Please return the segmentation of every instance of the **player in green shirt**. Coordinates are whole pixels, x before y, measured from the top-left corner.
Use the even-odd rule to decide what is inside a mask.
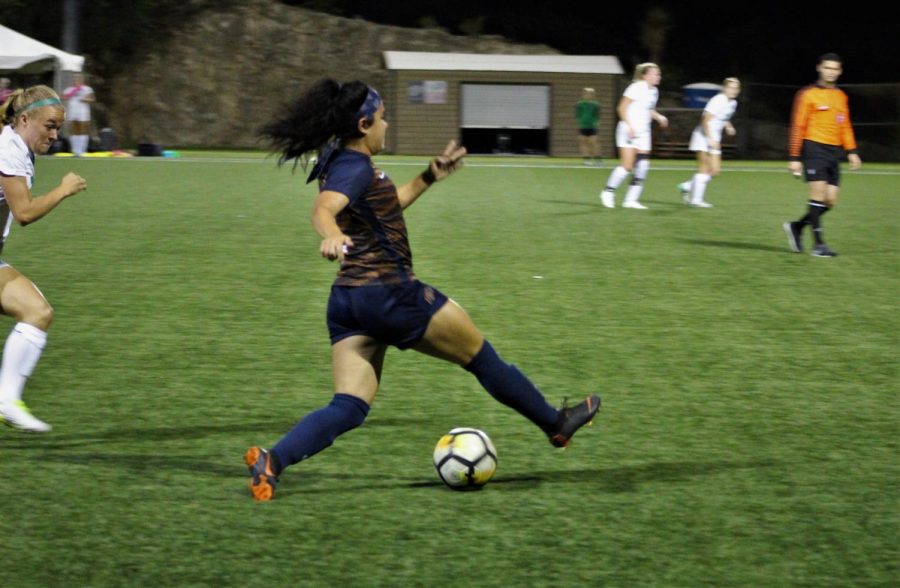
[[[580,151],[586,165],[591,165],[591,160],[595,160],[596,165],[600,164],[600,155],[599,143],[597,134],[601,107],[595,96],[595,89],[587,87],[583,91],[582,98],[576,105],[576,114],[579,130]]]

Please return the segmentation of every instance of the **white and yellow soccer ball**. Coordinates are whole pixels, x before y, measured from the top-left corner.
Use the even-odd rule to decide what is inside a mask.
[[[472,428],[454,428],[438,441],[433,454],[433,463],[442,481],[451,488],[457,490],[468,490],[479,489],[491,479],[497,468],[497,452],[490,438],[483,431]]]

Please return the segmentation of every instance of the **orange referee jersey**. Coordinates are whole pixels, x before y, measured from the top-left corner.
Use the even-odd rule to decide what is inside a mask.
[[[815,84],[797,91],[793,107],[789,145],[789,155],[791,159],[800,159],[803,141],[807,140],[828,145],[841,146],[848,152],[854,152],[857,147],[850,120],[847,94],[837,88],[828,88]]]

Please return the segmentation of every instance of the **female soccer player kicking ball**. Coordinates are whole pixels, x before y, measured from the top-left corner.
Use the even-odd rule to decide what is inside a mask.
[[[326,79],[313,85],[263,130],[281,156],[280,163],[293,159],[303,160],[318,149],[318,159],[308,181],[319,180],[319,194],[313,206],[312,224],[321,238],[320,255],[341,264],[328,301],[327,318],[331,341],[335,394],[327,406],[308,414],[269,451],[253,446],[243,456],[251,474],[250,489],[255,500],[271,500],[281,471],[309,457],[330,446],[339,435],[363,424],[376,395],[388,346],[416,351],[458,364],[473,374],[493,397],[522,414],[542,429],[554,446],[566,446],[577,430],[591,420],[601,404],[598,395],[589,396],[576,406],[559,410],[549,405],[542,394],[518,368],[503,361],[461,307],[434,288],[416,279],[402,210],[413,204],[430,185],[449,176],[462,165],[466,150],[452,141],[421,175],[398,187],[370,158],[383,150],[386,130],[385,107],[377,91],[358,81],[342,84]]]

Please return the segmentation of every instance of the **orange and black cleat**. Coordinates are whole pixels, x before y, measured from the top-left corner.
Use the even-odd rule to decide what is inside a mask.
[[[601,405],[601,398],[595,394],[587,397],[584,401],[573,407],[568,407],[566,400],[559,412],[559,417],[556,424],[552,427],[544,429],[552,446],[563,448],[568,446],[576,431],[586,424],[591,424],[593,418]]]
[[[272,457],[269,452],[260,447],[251,447],[244,453],[244,460],[251,474],[251,479],[249,487],[254,500],[259,501],[270,501],[274,496],[278,480],[277,476],[274,472],[274,468],[272,464]]]

